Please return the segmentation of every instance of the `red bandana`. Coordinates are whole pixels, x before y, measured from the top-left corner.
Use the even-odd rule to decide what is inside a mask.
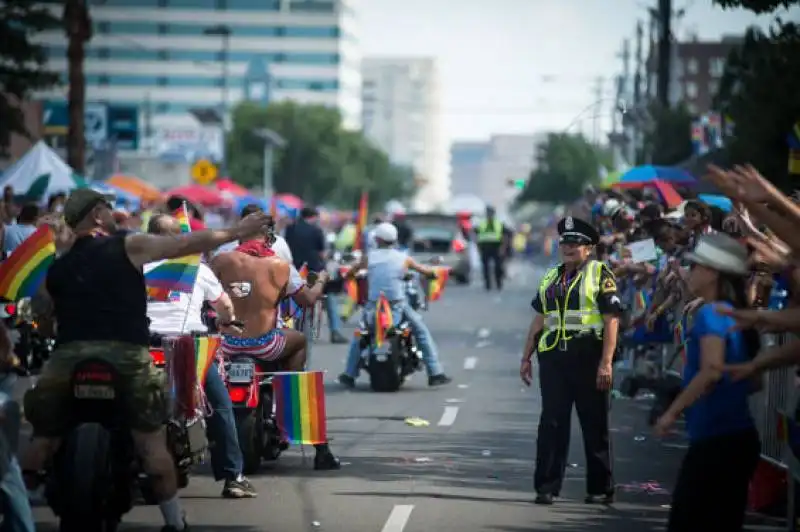
[[[275,252],[262,240],[251,240],[240,244],[235,250],[239,252],[247,254],[251,256],[261,258],[274,256]]]

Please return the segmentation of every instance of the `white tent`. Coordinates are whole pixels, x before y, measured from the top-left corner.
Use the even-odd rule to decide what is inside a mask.
[[[13,165],[6,170],[0,178],[0,188],[11,186],[15,195],[27,195],[33,198],[44,200],[51,195],[60,192],[66,192],[85,185],[85,181],[79,176],[48,146],[41,140]]]

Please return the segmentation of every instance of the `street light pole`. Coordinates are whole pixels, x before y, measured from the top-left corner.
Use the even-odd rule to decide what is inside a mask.
[[[229,119],[229,60],[231,28],[229,26],[221,24],[204,29],[204,35],[220,36],[222,40],[222,44],[220,60],[222,64],[221,97],[221,112],[223,135],[223,139],[228,130]],[[226,145],[223,140],[223,149],[221,165],[221,175],[228,178]]]
[[[254,130],[254,134],[264,141],[263,163],[264,165],[262,176],[262,183],[263,193],[265,197],[270,197],[274,194],[273,185],[273,170],[274,152],[275,148],[284,148],[287,142],[277,133],[269,129]]]

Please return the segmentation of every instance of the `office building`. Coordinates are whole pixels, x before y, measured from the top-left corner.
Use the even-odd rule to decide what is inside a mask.
[[[413,169],[418,190],[414,200],[414,209],[431,210],[439,206],[450,197],[448,142],[444,135],[441,102],[441,89],[437,65],[433,58],[365,58],[362,66],[363,86],[363,108],[362,121],[364,130],[368,137],[387,153],[394,164],[407,166]]]
[[[454,142],[452,149],[452,166],[451,181],[454,195],[473,195],[479,197],[488,205],[494,206],[501,213],[505,212],[519,190],[514,189],[509,183],[521,179],[527,180],[535,167],[537,146],[546,140],[546,134],[517,135],[513,134],[493,135],[487,142]]]
[[[670,100],[673,105],[683,101],[692,115],[699,116],[713,111],[713,101],[718,91],[720,80],[724,72],[726,61],[731,51],[742,43],[742,36],[727,36],[718,41],[699,41],[696,37],[682,42],[673,42],[670,91]],[[647,64],[651,87],[657,87],[657,61],[655,57],[651,57]]]
[[[94,0],[91,7],[94,35],[87,45],[87,57],[85,63],[87,102],[138,106],[149,115],[180,115],[199,108],[228,109],[245,98],[263,102],[289,99],[306,104],[323,104],[340,109],[346,128],[360,129],[361,105],[360,55],[353,0]],[[67,76],[66,37],[62,28],[37,35],[36,39],[47,47],[50,68]],[[47,100],[65,98],[66,86],[40,96]],[[60,17],[62,7],[53,7]]]

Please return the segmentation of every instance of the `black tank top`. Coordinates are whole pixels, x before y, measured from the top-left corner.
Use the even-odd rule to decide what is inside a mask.
[[[110,236],[88,237],[79,238],[68,252],[54,261],[47,274],[46,287],[53,300],[57,325],[57,343],[61,344],[75,341],[118,341],[148,347],[149,337],[146,309],[146,291],[143,273],[131,263],[125,250],[125,234],[120,233]]]

